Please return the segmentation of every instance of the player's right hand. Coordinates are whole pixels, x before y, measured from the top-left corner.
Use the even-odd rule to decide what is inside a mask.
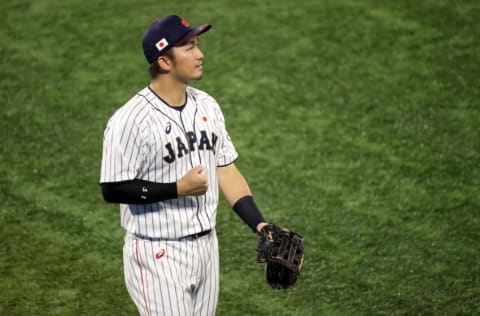
[[[196,196],[202,195],[206,193],[208,189],[208,175],[203,165],[200,165],[193,168],[186,173],[183,178],[177,181],[177,192],[178,196],[187,196],[191,195]]]

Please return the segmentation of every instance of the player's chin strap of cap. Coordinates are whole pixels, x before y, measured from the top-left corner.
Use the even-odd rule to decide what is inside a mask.
[[[208,235],[213,231],[209,229],[204,231],[186,236],[181,237],[177,238],[154,237],[150,237],[139,234],[133,234],[134,237],[140,239],[152,241],[172,241],[191,240],[195,240]]]

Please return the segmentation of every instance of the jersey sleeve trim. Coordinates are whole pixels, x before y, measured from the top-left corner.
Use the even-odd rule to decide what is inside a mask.
[[[232,160],[232,161],[225,164],[222,164],[216,166],[218,167],[226,167],[234,163],[238,160],[238,155],[237,157]]]

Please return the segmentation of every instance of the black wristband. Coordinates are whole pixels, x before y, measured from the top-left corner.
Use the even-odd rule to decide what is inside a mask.
[[[252,196],[248,195],[241,198],[233,205],[233,209],[240,218],[255,232],[257,232],[257,225],[260,223],[265,221],[259,209],[258,209]]]
[[[114,203],[135,204],[145,204],[157,202],[179,197],[178,196],[176,183],[157,183],[136,179],[134,180],[121,182],[107,183],[101,183],[102,194],[106,202]]]

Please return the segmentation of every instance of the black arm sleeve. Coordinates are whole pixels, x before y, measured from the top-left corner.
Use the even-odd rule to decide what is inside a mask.
[[[233,205],[233,209],[242,220],[255,232],[257,232],[256,228],[258,224],[265,221],[252,196],[248,195],[241,198]]]
[[[106,202],[112,203],[135,204],[144,204],[153,203],[170,199],[177,198],[178,196],[176,183],[158,183],[135,179],[130,181],[107,183],[100,183],[103,197]]]

